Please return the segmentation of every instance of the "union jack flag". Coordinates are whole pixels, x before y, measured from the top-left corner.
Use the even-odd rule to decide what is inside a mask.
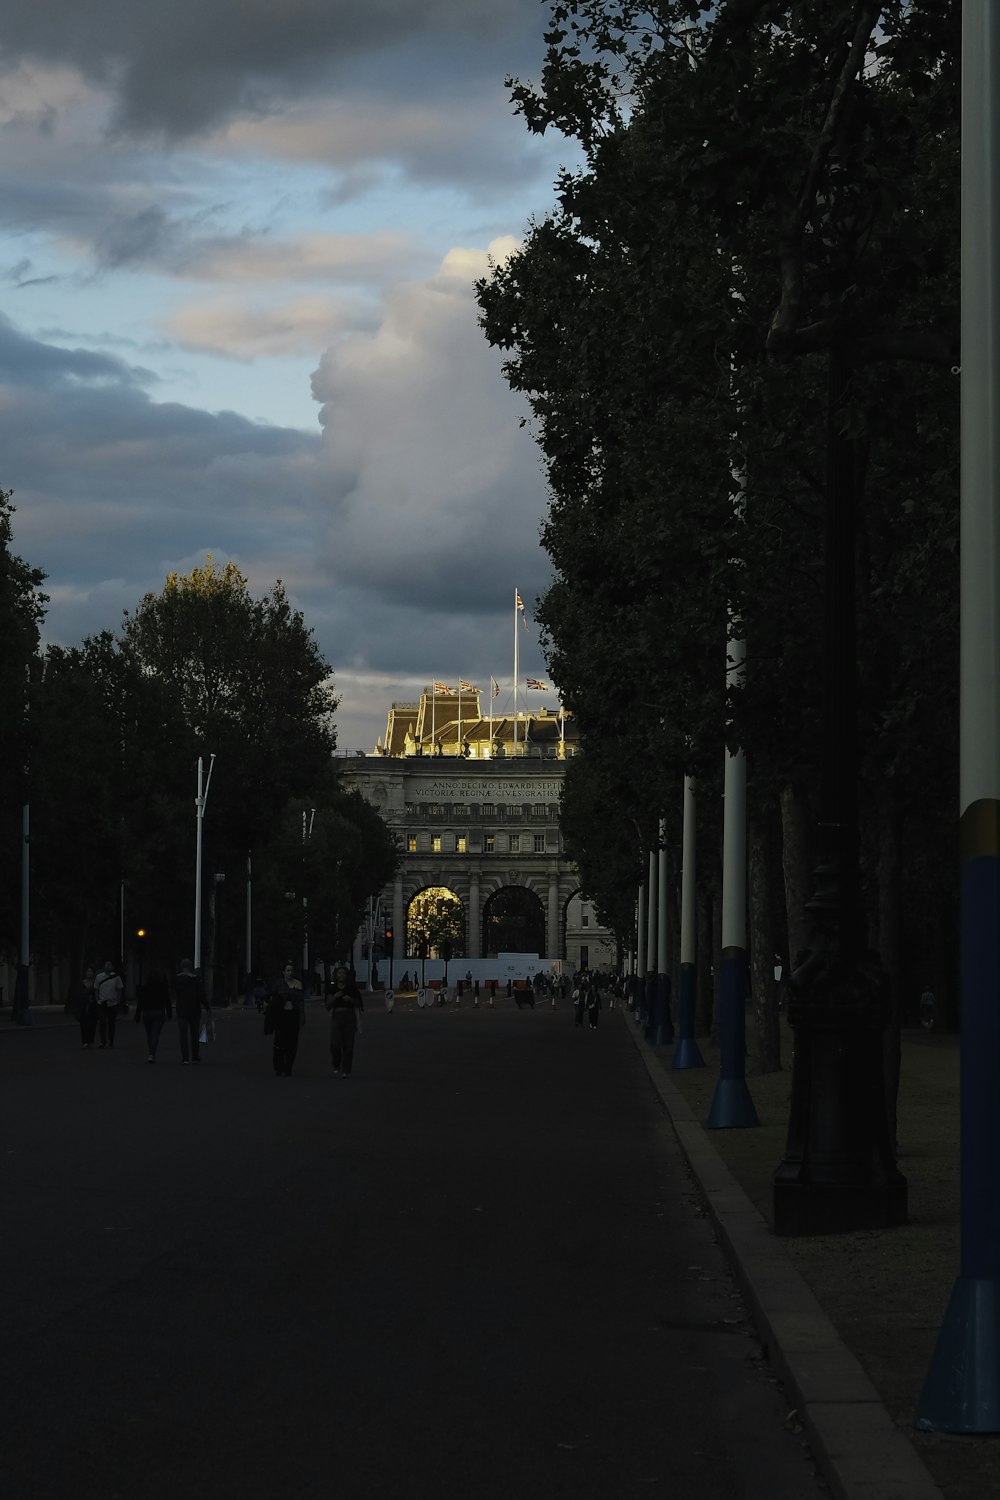
[[[550,691],[551,687],[538,679],[528,678],[526,680],[528,690],[529,689],[544,691]]]
[[[479,691],[477,686],[464,680],[459,682],[459,691],[461,692],[474,693]]]
[[[494,698],[500,695],[501,689],[500,685],[495,678],[491,677],[491,689],[492,697]]]
[[[453,688],[440,682],[435,681],[433,685],[433,689],[435,693],[449,695],[453,694],[454,690]]]

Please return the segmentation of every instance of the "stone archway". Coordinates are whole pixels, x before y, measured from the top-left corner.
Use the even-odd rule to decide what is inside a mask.
[[[545,912],[541,901],[533,891],[521,885],[502,886],[488,898],[483,908],[482,925],[482,950],[485,955],[493,956],[501,952],[534,953],[545,957]]]
[[[422,943],[426,943],[424,956],[436,959],[454,954],[464,953],[466,946],[466,912],[460,897],[450,888],[443,886],[425,886],[411,897],[407,907],[405,925],[405,953],[407,957],[420,957]]]

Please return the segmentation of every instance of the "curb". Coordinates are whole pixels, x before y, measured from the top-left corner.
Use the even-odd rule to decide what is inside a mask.
[[[701,1191],[721,1243],[735,1273],[768,1358],[789,1391],[824,1479],[838,1500],[945,1500],[908,1438],[893,1421],[862,1366],[837,1334],[835,1327],[765,1221],[730,1172],[661,1063],[660,1056],[631,1025],[629,1031],[671,1123],[682,1152]]]

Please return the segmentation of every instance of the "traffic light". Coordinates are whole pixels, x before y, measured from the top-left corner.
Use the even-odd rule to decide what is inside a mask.
[[[393,933],[391,925],[387,925],[385,928],[384,937],[384,945],[386,952],[390,952],[392,948],[393,937]]]

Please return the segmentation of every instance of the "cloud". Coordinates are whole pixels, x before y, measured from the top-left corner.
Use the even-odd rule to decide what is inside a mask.
[[[182,253],[173,258],[171,268],[175,274],[204,281],[234,282],[338,280],[369,283],[387,278],[413,257],[416,248],[405,231],[381,230],[368,234],[320,233],[282,239],[259,236],[228,236],[189,242]]]
[[[167,321],[167,329],[184,347],[237,360],[312,354],[347,331],[365,326],[357,306],[324,296],[304,296],[272,306],[248,306],[231,300],[194,304],[178,309]]]
[[[133,0],[66,0],[6,0],[0,12],[0,50],[11,69],[24,62],[77,68],[94,85],[111,91],[116,99],[115,124],[121,132],[188,136],[236,114],[270,110],[275,101],[331,81],[349,79],[366,62],[410,50],[422,61],[426,83],[458,58],[481,57],[502,44],[505,61],[496,62],[499,74],[525,56],[528,36],[537,41],[543,23],[536,0],[452,0],[365,0],[292,0],[271,6],[256,0],[172,0],[170,5],[138,4]]]
[[[543,586],[548,571],[538,545],[539,520],[544,504],[544,484],[534,446],[519,424],[525,407],[504,387],[497,358],[478,328],[472,281],[488,269],[487,251],[455,248],[445,258],[436,277],[395,288],[387,299],[384,319],[375,332],[346,339],[326,353],[313,379],[330,465],[331,515],[323,550],[352,588],[380,591],[394,600],[419,601],[425,622],[418,635],[401,636],[396,621],[366,640],[365,661],[381,669],[391,667],[391,652],[421,653],[426,664],[430,637],[443,634],[450,618],[494,615],[516,582],[526,595]],[[496,259],[508,253],[514,241],[505,240],[489,247]]]

